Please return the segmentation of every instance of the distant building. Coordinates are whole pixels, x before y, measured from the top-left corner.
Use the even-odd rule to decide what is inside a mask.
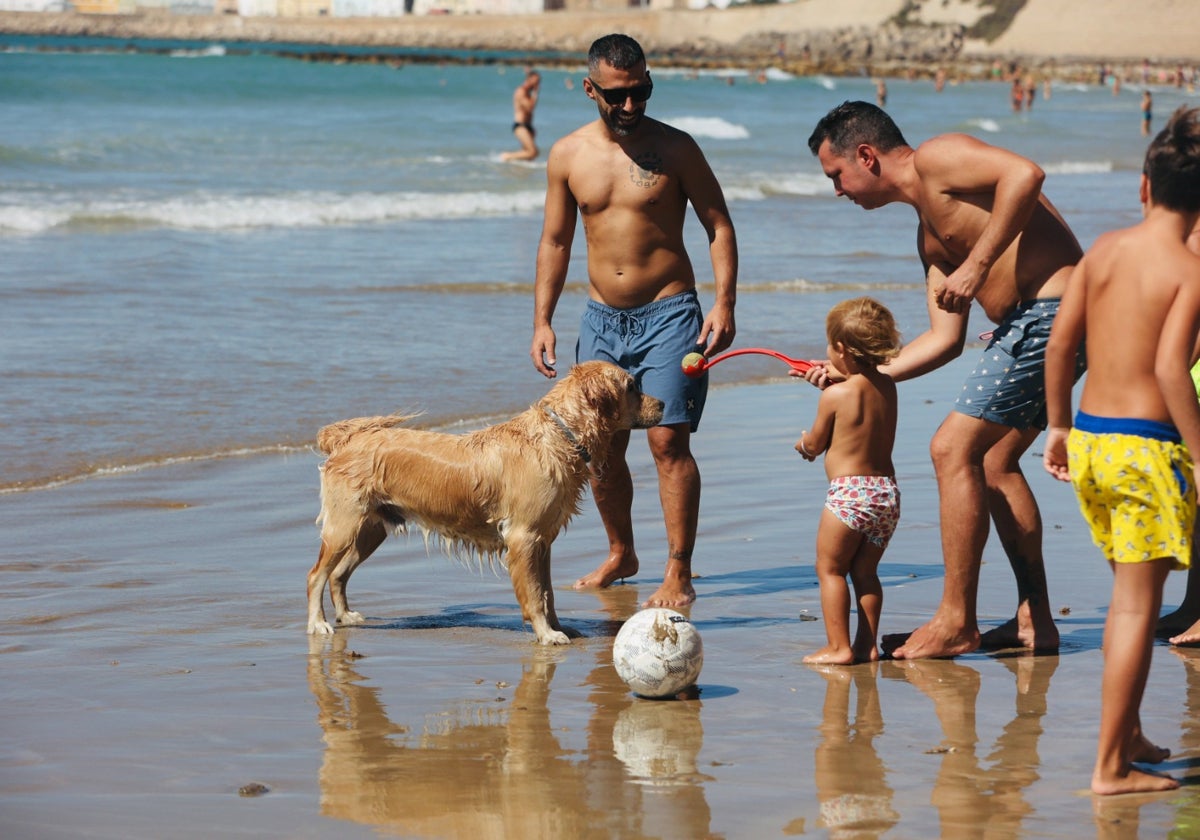
[[[332,16],[341,18],[364,17],[400,17],[411,12],[412,0],[332,0]]]
[[[68,10],[68,3],[63,0],[0,0],[0,11],[31,12],[62,12]]]
[[[406,15],[449,14],[533,15],[560,10],[579,11],[597,11],[633,8],[681,8],[699,2],[708,5],[728,4],[729,0],[0,0],[0,11],[39,12],[74,11],[85,14],[110,15],[149,12],[182,15],[235,15],[246,17],[312,18],[317,17],[402,17]]]

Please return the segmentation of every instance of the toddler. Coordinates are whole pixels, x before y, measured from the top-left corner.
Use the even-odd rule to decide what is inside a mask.
[[[848,664],[879,659],[876,644],[883,592],[876,570],[899,519],[900,495],[895,479],[892,455],[897,419],[897,394],[894,380],[877,369],[900,353],[900,338],[891,311],[873,299],[864,297],[838,303],[828,314],[826,322],[829,364],[846,378],[822,391],[811,429],[803,431],[794,448],[809,462],[823,453],[829,488],[817,531],[816,566],[827,639],[826,646],[804,658],[805,663]],[[849,633],[850,595],[845,576],[849,575],[853,585],[858,615],[857,631],[852,644]]]

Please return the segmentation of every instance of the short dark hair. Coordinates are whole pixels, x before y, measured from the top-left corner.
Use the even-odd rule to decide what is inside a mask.
[[[640,43],[628,35],[615,33],[601,37],[593,42],[588,53],[588,62],[589,72],[595,71],[603,61],[618,70],[629,70],[647,62]]]
[[[1200,109],[1180,106],[1172,115],[1165,126],[1154,139],[1147,150],[1143,171],[1149,180],[1150,196],[1153,203],[1173,211],[1190,213],[1200,210]]]
[[[845,156],[860,144],[870,144],[883,153],[908,145],[898,127],[888,114],[874,104],[862,101],[845,101],[828,112],[818,123],[808,141],[808,145],[813,155],[817,154],[820,147],[825,140],[829,141],[830,149],[836,156]]]

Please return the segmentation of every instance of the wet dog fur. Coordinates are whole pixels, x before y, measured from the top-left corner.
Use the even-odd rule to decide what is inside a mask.
[[[570,643],[555,614],[550,573],[551,543],[576,513],[591,470],[604,467],[614,432],[651,427],[661,421],[663,402],[642,394],[630,374],[604,361],[577,364],[541,401],[509,421],[462,436],[402,427],[411,415],[358,418],[325,426],[318,434],[318,447],[329,456],[321,468],[321,552],[307,577],[308,634],[331,634],[333,630],[324,613],[324,588],[328,585],[337,625],[363,624],[364,616],[349,609],[345,588],[351,575],[393,531],[406,534],[409,524],[442,539],[453,553],[500,561],[507,567],[518,603],[541,645]]]

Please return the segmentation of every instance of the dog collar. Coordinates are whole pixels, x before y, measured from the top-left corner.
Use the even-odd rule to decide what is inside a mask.
[[[583,445],[579,443],[578,439],[565,422],[554,410],[542,404],[541,408],[560,428],[569,442],[573,444],[580,455],[585,464],[590,464],[590,454],[587,449]]]

